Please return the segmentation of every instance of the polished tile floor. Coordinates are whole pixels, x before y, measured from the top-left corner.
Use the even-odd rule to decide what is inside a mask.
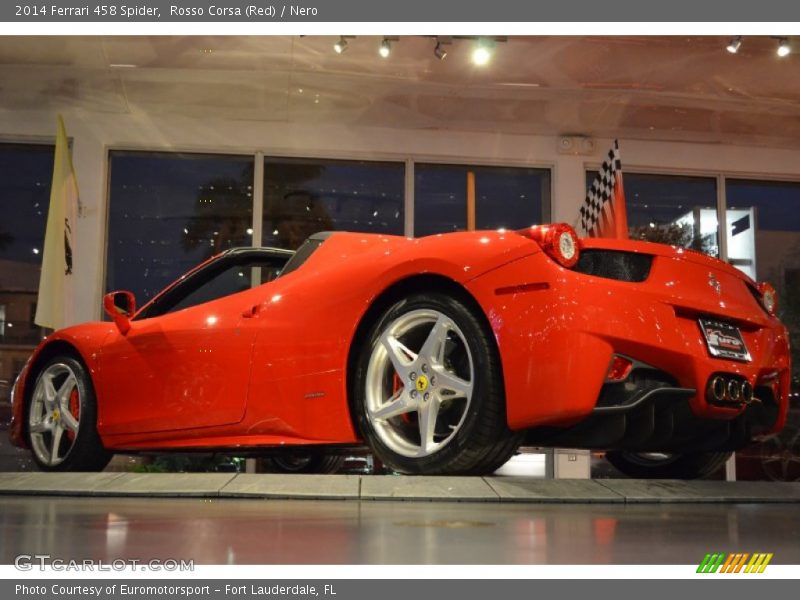
[[[0,563],[9,564],[17,554],[46,553],[62,559],[169,558],[194,559],[197,564],[326,564],[339,563],[542,564],[682,564],[699,562],[707,551],[774,552],[776,563],[800,564],[800,515],[796,505],[765,504],[517,505],[476,503],[273,500],[244,500],[30,497],[0,496]]]

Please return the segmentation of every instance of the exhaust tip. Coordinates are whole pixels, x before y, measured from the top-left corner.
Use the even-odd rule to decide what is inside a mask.
[[[741,395],[742,399],[746,404],[750,404],[754,399],[753,392],[753,388],[749,381],[745,380],[741,385]]]
[[[725,379],[721,376],[717,375],[712,378],[710,382],[710,387],[711,393],[715,401],[721,402],[725,399],[726,395],[726,384]]]
[[[727,395],[728,399],[732,402],[737,402],[741,400],[742,392],[741,385],[739,381],[735,379],[729,379],[727,386]]]

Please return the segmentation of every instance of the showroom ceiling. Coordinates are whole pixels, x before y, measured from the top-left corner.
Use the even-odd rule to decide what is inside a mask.
[[[350,38],[346,53],[333,52],[333,36],[215,37],[142,37],[0,37],[0,111],[76,108],[109,113],[179,114],[192,116],[259,121],[336,123],[397,128],[503,132],[518,134],[579,134],[646,139],[699,141],[800,148],[800,52],[781,59],[775,53],[777,40],[766,37],[746,37],[736,55],[725,51],[730,37],[517,37],[498,43],[490,64],[479,68],[470,61],[471,40],[453,40],[445,60],[434,57],[434,38],[404,37],[393,43],[391,56],[383,60],[377,53],[382,37]]]

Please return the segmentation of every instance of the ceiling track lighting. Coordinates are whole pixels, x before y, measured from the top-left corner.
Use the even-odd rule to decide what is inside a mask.
[[[341,54],[345,52],[348,48],[348,44],[346,36],[340,36],[339,40],[334,44],[333,48],[337,54]]]
[[[391,43],[388,38],[384,37],[381,43],[378,51],[380,56],[383,58],[388,58],[391,53]]]
[[[494,48],[494,41],[489,39],[480,38],[477,41],[473,49],[471,57],[473,63],[477,66],[485,66],[490,62]]]
[[[737,36],[732,38],[730,42],[725,49],[732,54],[736,54],[739,50],[742,44],[742,36]]]
[[[779,57],[784,57],[788,56],[791,52],[791,48],[789,40],[786,38],[778,38],[778,46],[776,52]]]
[[[447,52],[444,46],[445,42],[437,37],[436,40],[436,44],[434,50],[434,56],[439,60],[444,60],[447,56]]]
[[[422,36],[432,38],[436,41],[433,49],[434,57],[441,61],[448,56],[448,46],[457,40],[472,42],[473,46],[471,54],[471,61],[477,66],[485,66],[490,62],[495,51],[497,44],[506,42],[508,37],[502,36],[489,37],[467,36]],[[382,36],[378,51],[379,56],[384,59],[389,58],[394,48],[394,44],[400,41],[399,36]],[[357,36],[350,36],[340,35],[338,39],[333,45],[334,51],[338,54],[342,54],[349,49],[349,41]],[[741,43],[741,36],[733,39],[728,47],[729,51],[735,52]]]

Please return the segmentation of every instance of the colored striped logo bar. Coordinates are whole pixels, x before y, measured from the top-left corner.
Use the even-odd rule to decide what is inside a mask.
[[[773,557],[773,553],[755,553],[751,554],[745,553],[707,553],[697,568],[697,573],[763,573]]]

